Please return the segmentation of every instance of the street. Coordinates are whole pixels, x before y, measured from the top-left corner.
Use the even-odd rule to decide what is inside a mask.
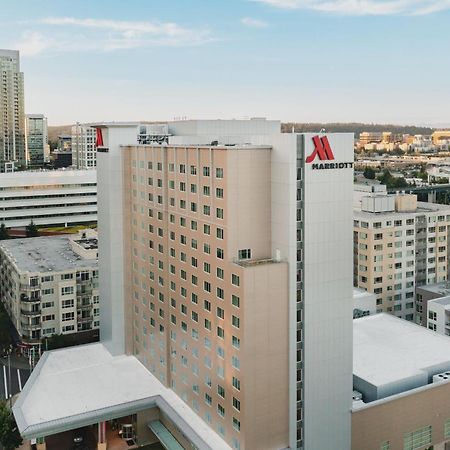
[[[18,393],[22,390],[30,374],[30,369],[20,369],[11,367],[11,382],[9,382],[9,378],[8,367],[2,360],[0,363],[0,399],[5,400],[11,395],[13,396]]]

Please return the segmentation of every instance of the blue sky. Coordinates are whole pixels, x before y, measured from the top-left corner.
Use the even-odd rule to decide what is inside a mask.
[[[3,0],[0,19],[0,47],[21,49],[22,69],[25,73],[26,112],[47,114],[50,125],[97,120],[169,120],[175,117],[202,118],[238,118],[258,116],[303,122],[352,121],[409,124],[450,124],[450,0],[121,0],[41,0]]]

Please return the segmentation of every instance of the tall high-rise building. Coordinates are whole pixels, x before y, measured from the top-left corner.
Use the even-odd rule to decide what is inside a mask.
[[[95,129],[87,125],[81,125],[78,123],[72,127],[71,134],[72,166],[78,169],[95,168],[96,166],[96,146]]]
[[[0,49],[0,171],[3,172],[13,171],[15,165],[26,167],[27,161],[27,149],[25,127],[24,98],[24,79],[23,74],[20,70],[19,51],[5,50]]]
[[[43,167],[44,163],[49,161],[49,156],[48,134],[47,125],[47,118],[41,114],[26,114],[26,123],[28,155],[28,166],[31,168],[36,168]]]
[[[99,215],[101,297],[109,299],[102,312],[102,335],[113,354],[132,353],[165,385],[175,392],[235,449],[277,449],[286,447],[313,450],[350,448],[350,417],[352,382],[352,236],[353,140],[351,134],[319,136],[279,133],[279,122],[257,121],[185,121],[169,124],[170,143],[163,145],[122,145],[135,139],[136,126],[114,124],[101,126],[103,146],[98,149],[99,202],[104,206]]]

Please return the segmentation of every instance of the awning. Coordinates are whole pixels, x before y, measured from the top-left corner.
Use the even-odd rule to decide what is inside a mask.
[[[169,431],[160,421],[156,420],[149,423],[148,426],[153,432],[159,440],[160,442],[166,450],[184,450],[183,448]]]

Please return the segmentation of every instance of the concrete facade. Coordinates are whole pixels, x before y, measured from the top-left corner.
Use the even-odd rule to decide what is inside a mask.
[[[55,170],[53,171],[28,171],[12,173],[0,174],[0,223],[4,223],[7,228],[28,226],[32,220],[37,225],[62,225],[97,222],[97,175],[95,170]]]

